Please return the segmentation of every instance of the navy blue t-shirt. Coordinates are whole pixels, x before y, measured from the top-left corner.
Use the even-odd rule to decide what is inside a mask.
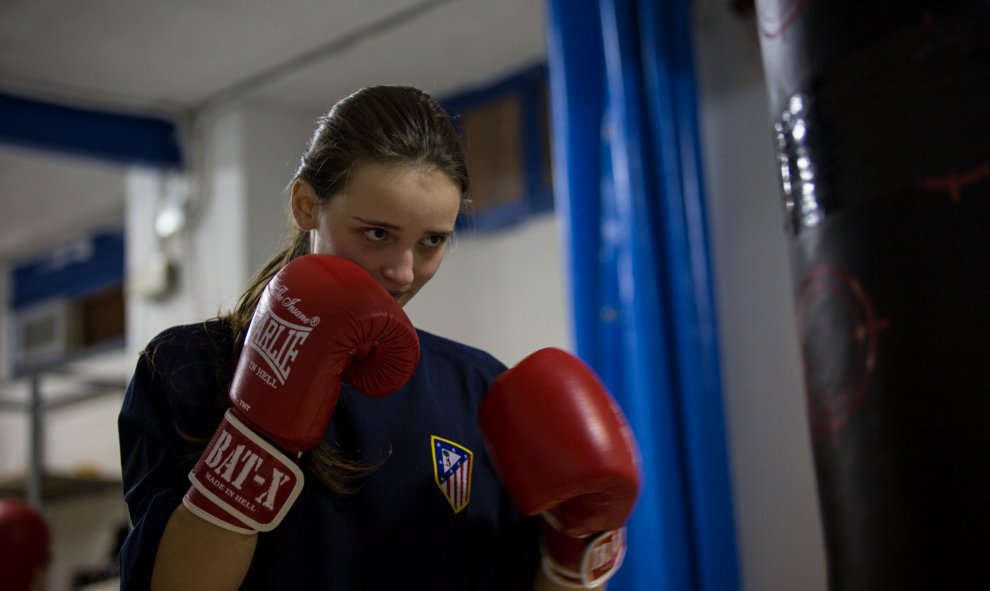
[[[477,425],[477,408],[490,383],[506,367],[487,353],[419,330],[421,354],[417,371],[402,390],[385,398],[370,398],[345,385],[324,439],[344,456],[378,468],[360,482],[356,493],[331,493],[309,472],[303,492],[276,530],[260,534],[254,557],[242,589],[370,589],[403,588],[443,590],[531,589],[539,558],[535,520],[520,517],[497,479]],[[235,367],[238,346],[227,326],[217,320],[172,328],[155,337],[141,355],[120,412],[119,427],[125,497],[134,527],[121,550],[122,589],[147,589],[160,537],[169,518],[189,486],[188,475],[225,411],[222,401]]]

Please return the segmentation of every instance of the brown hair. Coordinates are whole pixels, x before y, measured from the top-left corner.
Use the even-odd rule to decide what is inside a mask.
[[[318,119],[316,128],[293,179],[309,182],[322,205],[344,189],[351,174],[359,165],[371,163],[404,163],[441,171],[447,175],[461,188],[462,200],[467,196],[468,174],[460,140],[446,111],[428,94],[415,88],[402,86],[376,86],[362,89],[338,102],[329,112]],[[241,346],[261,295],[271,278],[290,261],[310,252],[309,233],[292,224],[285,247],[258,270],[232,310],[220,318],[233,328],[236,342]],[[304,465],[330,490],[337,492],[352,492],[355,481],[376,469],[345,458],[322,441],[318,446],[303,456]]]

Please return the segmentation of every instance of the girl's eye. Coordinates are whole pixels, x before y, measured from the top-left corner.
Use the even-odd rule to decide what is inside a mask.
[[[387,238],[387,233],[384,229],[380,228],[371,228],[364,231],[364,236],[370,240],[378,242],[383,241]]]
[[[431,235],[433,236],[428,236],[423,239],[422,243],[427,246],[436,248],[441,246],[447,241],[448,237],[445,235]]]

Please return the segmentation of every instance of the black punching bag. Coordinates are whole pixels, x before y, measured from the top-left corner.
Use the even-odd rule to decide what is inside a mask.
[[[789,241],[799,338],[831,589],[844,590],[990,590],[990,0],[758,0],[757,15],[778,160],[785,226]]]

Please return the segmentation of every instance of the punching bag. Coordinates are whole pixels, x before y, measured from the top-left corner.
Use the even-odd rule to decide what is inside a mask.
[[[831,588],[839,590],[990,589],[990,0],[758,0],[757,15],[779,173],[785,230],[788,236],[802,367]]]

